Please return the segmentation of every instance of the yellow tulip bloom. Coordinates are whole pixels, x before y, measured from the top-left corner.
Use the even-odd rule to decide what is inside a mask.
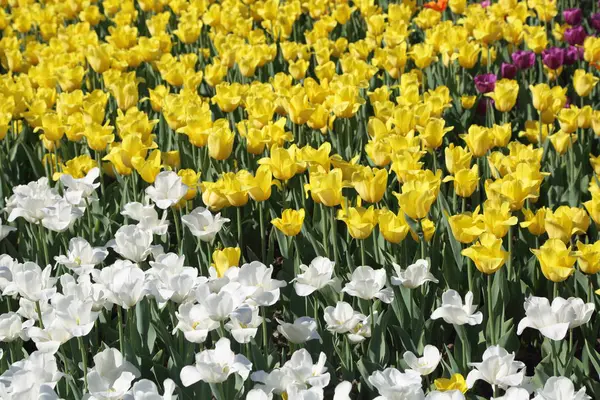
[[[225,274],[228,269],[238,267],[241,255],[241,251],[239,247],[231,248],[233,247],[228,247],[221,250],[215,250],[212,255],[212,260],[211,267],[215,268],[217,275],[217,277],[222,278]]]
[[[596,241],[595,243],[591,244],[586,244],[579,241],[577,243],[578,253],[578,260],[577,260],[579,267],[583,273],[590,274],[595,274],[600,272],[600,241]]]
[[[506,262],[508,258],[508,252],[502,249],[502,240],[491,233],[485,232],[480,237],[478,242],[466,249],[462,250],[461,254],[471,259],[474,263],[477,269],[481,272],[488,275],[492,274],[499,270]]]
[[[540,249],[531,249],[531,250],[537,258],[540,264],[544,276],[549,280],[556,282],[562,282],[575,272],[574,265],[577,259],[569,246],[568,248],[564,242],[558,239],[548,239]]]
[[[302,228],[305,215],[305,209],[295,210],[291,209],[287,209],[282,212],[282,216],[279,218],[272,219],[271,223],[286,236],[294,236],[298,235]]]
[[[377,203],[382,199],[387,189],[388,173],[386,169],[380,169],[367,167],[363,167],[353,174],[351,180],[352,185],[358,193],[362,200],[371,203]]]
[[[373,206],[371,206],[367,209],[363,207],[347,207],[342,203],[342,209],[338,211],[337,219],[345,222],[349,233],[354,239],[365,239],[370,236],[372,231],[377,224],[377,213]]]

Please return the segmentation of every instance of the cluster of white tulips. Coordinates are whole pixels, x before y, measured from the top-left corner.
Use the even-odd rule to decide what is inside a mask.
[[[0,291],[9,311],[0,315],[0,340],[7,345],[1,357],[6,367],[0,378],[0,399],[59,399],[55,389],[62,379],[66,382],[60,396],[91,399],[174,399],[182,389],[208,383],[211,395],[220,400],[243,398],[251,400],[281,398],[291,400],[332,398],[336,400],[352,399],[353,384],[336,376],[333,380],[327,359],[339,357],[346,368],[352,368],[354,350],[363,351],[401,288],[411,298],[439,281],[430,273],[428,260],[420,259],[405,269],[394,263],[391,272],[360,265],[350,276],[337,275],[335,262],[319,255],[306,265],[298,265],[296,276],[289,282],[278,278],[273,266],[254,261],[219,270],[213,265],[188,266],[185,255],[163,250],[169,226],[166,210],[178,203],[187,190],[176,173],[162,172],[146,191],[146,203],[131,202],[123,205],[121,215],[138,223],[121,226],[106,246],[94,247],[83,237],[72,237],[65,252],[43,267],[35,261],[16,260],[7,254],[0,256]],[[589,398],[584,387],[577,390],[567,376],[553,376],[538,386],[526,374],[526,365],[500,345],[489,346],[479,362],[469,362],[470,371],[462,385],[459,378],[452,387],[436,382],[434,391],[428,378],[443,361],[443,353],[436,347],[423,343],[421,355],[409,351],[369,374],[367,381],[379,395],[378,400],[464,400],[466,390],[482,380],[491,386],[496,400],[528,400],[533,392],[536,400],[580,400]],[[7,202],[8,221],[22,217],[34,233],[36,224],[54,232],[64,231],[94,203],[97,173],[94,169],[82,180],[62,179],[63,196],[44,179],[14,189],[14,194]],[[588,323],[595,307],[578,298],[550,300],[531,296],[524,303],[526,317],[517,324],[519,336],[526,328],[535,329],[552,341],[562,341],[573,329]],[[178,348],[165,367],[174,378],[155,382],[140,372],[141,358],[132,353],[129,332],[143,326],[140,310],[143,302],[154,324],[170,326],[168,333],[174,339],[163,338],[162,345]],[[484,321],[470,291],[463,296],[453,289],[445,290],[434,311],[425,318],[442,320],[459,330],[463,325],[478,326]],[[199,207],[180,218],[198,242],[212,244],[228,220]],[[304,311],[309,314],[309,299],[315,313],[288,320],[276,310],[286,301],[280,291],[291,283],[297,299],[305,298]],[[268,349],[277,338],[291,349],[288,360],[285,355],[268,370],[261,369],[251,360]],[[316,351],[326,332],[334,338],[335,351]],[[104,332],[116,317],[117,340],[99,341]],[[333,302],[325,305],[321,293],[334,293]],[[173,354],[175,349],[155,347],[155,351]],[[92,355],[86,343],[93,343],[98,351]],[[276,331],[268,335],[268,325],[276,323]],[[14,229],[2,226],[2,237]],[[37,238],[42,242],[45,235],[40,227]],[[76,354],[81,362],[68,359]],[[68,346],[75,339],[76,347]]]

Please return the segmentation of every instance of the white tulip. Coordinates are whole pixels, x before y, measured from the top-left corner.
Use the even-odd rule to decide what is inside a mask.
[[[225,328],[231,332],[233,338],[239,343],[248,343],[256,336],[258,329],[262,323],[263,318],[259,316],[259,311],[258,307],[254,307],[243,305],[237,308],[234,312],[230,314],[230,321],[225,324]]]
[[[309,266],[304,265],[300,265],[300,270],[304,272],[298,275],[293,281],[294,283],[294,288],[298,296],[307,296],[333,283],[332,275],[334,270],[335,262],[332,261],[325,257],[318,256],[312,260]]]
[[[38,224],[47,216],[46,211],[47,207],[54,206],[61,198],[55,188],[51,188],[48,183],[48,178],[43,177],[38,180],[31,182],[26,185],[20,185],[13,188],[13,195],[7,201],[5,209],[9,216],[7,220],[11,222],[20,217],[24,218],[28,222]]]
[[[180,305],[176,315],[178,322],[173,331],[173,335],[177,331],[183,332],[184,336],[189,342],[196,343],[203,343],[208,335],[209,332],[218,328],[220,323],[209,318],[207,308],[202,304],[185,303]]]
[[[380,395],[376,400],[424,400],[424,395],[422,388],[422,379],[417,371],[408,370],[403,373],[394,368],[388,368],[383,371],[376,371],[368,378],[370,383],[376,388]]]
[[[247,358],[240,354],[234,354],[230,346],[230,341],[226,338],[221,338],[216,344],[214,350],[205,350],[200,353],[196,354],[195,365],[191,366],[186,366],[181,370],[180,377],[184,386],[187,387],[199,381],[203,381],[207,383],[222,383],[232,374],[237,374],[245,381],[250,373],[253,364]]]
[[[93,277],[96,282],[101,284],[106,288],[107,296],[107,301],[120,306],[125,309],[129,309],[139,302],[145,296],[145,274],[137,265],[127,260],[117,260],[114,264],[101,270],[92,270]]]
[[[269,400],[273,399],[273,396],[271,392],[268,393],[263,390],[259,389],[253,389],[249,391],[246,395],[246,396],[245,400]]]
[[[559,319],[562,320],[568,321],[571,329],[581,326],[589,322],[595,309],[595,303],[586,303],[580,298],[571,297],[565,300],[559,297],[558,297],[552,301],[561,304],[559,315]]]
[[[63,232],[70,228],[78,218],[80,218],[83,214],[82,210],[74,206],[66,200],[61,198],[53,204],[48,206],[43,209],[44,214],[45,214],[41,222],[44,227],[54,232]]]
[[[163,212],[162,218],[159,218],[158,213],[153,205],[143,205],[137,202],[126,203],[121,212],[121,214],[138,222],[137,226],[143,230],[151,232],[156,235],[163,235],[167,233],[169,225],[169,221],[167,219],[167,212]]]
[[[430,374],[436,369],[438,365],[441,360],[441,354],[436,346],[429,345],[425,345],[423,352],[423,357],[417,358],[414,353],[408,351],[404,353],[403,358],[408,365],[410,369],[417,371],[420,375],[425,376]]]
[[[429,272],[429,261],[425,259],[418,259],[415,263],[410,265],[404,270],[397,264],[393,262],[393,267],[397,276],[392,276],[391,281],[392,285],[400,285],[412,289],[416,288],[430,281],[438,284],[438,280]]]
[[[163,308],[167,301],[172,301],[179,304],[184,302],[193,298],[193,291],[198,273],[197,268],[184,266],[185,260],[185,256],[180,256],[174,253],[168,253],[157,256],[156,261],[149,261],[151,268],[146,273],[146,284],[149,294],[155,298],[160,308]]]
[[[458,325],[465,325],[463,324],[476,325],[481,324],[483,317],[482,312],[476,312],[477,306],[472,304],[473,300],[473,294],[469,291],[465,296],[465,303],[463,304],[461,296],[455,290],[449,289],[442,294],[442,305],[433,312],[430,318],[435,320],[436,319],[441,318],[447,323]]]
[[[36,345],[38,351],[46,353],[55,354],[63,344],[73,338],[73,336],[66,329],[62,327],[62,323],[56,323],[57,319],[50,314],[45,314],[43,317],[45,327],[42,329],[36,326],[31,326],[27,331],[27,333],[31,339]]]
[[[286,390],[288,400],[324,400],[324,394],[322,388],[312,387],[308,389],[303,388],[296,386],[291,386]]]
[[[175,400],[178,396],[173,394],[176,387],[175,383],[171,379],[167,379],[163,382],[164,394],[161,396],[155,383],[147,379],[142,379],[134,384],[129,393],[124,396],[122,400]]]
[[[64,329],[68,331],[73,337],[82,337],[88,335],[93,327],[96,320],[99,314],[97,311],[92,311],[93,303],[91,300],[82,300],[72,295],[70,296],[59,296],[52,300],[56,313],[56,317]]]
[[[496,386],[505,389],[508,387],[521,385],[523,381],[525,373],[525,364],[519,361],[515,361],[515,353],[509,353],[503,348],[499,346],[489,346],[483,354],[481,363],[470,363],[469,365],[477,369],[470,371],[466,379],[467,386],[471,389],[477,380],[483,380],[495,387]]]
[[[68,174],[63,174],[60,176],[60,180],[66,189],[65,194],[65,199],[71,204],[75,206],[86,206],[97,199],[96,189],[101,185],[95,182],[99,177],[100,171],[98,167],[94,167],[88,171],[85,177],[77,179]]]
[[[10,395],[10,397],[1,397],[12,399],[44,399],[39,396],[49,393],[47,389],[54,389],[57,383],[63,376],[59,371],[54,355],[37,351],[32,353],[26,358],[12,364],[0,377],[0,388],[4,387],[4,391]]]
[[[227,218],[223,218],[219,212],[215,216],[207,209],[203,207],[197,207],[191,212],[181,218],[183,224],[187,226],[191,233],[200,240],[205,242],[212,243],[224,224],[231,221]]]
[[[342,381],[335,387],[333,400],[350,400],[350,393],[352,389],[352,383],[348,381]]]
[[[325,308],[323,316],[328,330],[335,333],[342,334],[350,332],[355,327],[366,318],[364,315],[354,310],[351,305],[345,302],[337,302],[336,307],[329,306]]]
[[[530,398],[530,394],[526,389],[517,387],[511,387],[506,390],[506,391],[503,396],[499,397],[492,398],[492,400],[529,400]]]
[[[71,275],[63,274],[60,279],[62,290],[64,296],[73,296],[83,301],[92,301],[92,311],[100,311],[106,306],[108,293],[104,285],[97,283],[92,283],[90,275],[85,275],[79,276],[77,280]]]
[[[367,338],[371,338],[371,319],[374,317],[371,315],[366,317],[357,324],[348,332],[347,337],[350,342],[354,344],[363,342]],[[377,312],[375,312],[375,317],[377,316]]]
[[[137,263],[145,260],[152,253],[152,243],[153,237],[151,232],[142,229],[135,225],[125,225],[118,229],[115,235],[115,239],[108,242],[106,247],[111,247],[118,253],[125,258]]]
[[[27,328],[31,327],[35,321],[29,320],[23,323],[20,316],[17,313],[11,312],[6,313],[0,314],[0,341],[5,342],[12,342],[17,339],[21,339],[25,341],[29,339],[27,335]]]
[[[140,376],[140,372],[134,365],[123,359],[122,355],[117,349],[109,348],[93,356],[94,366],[88,373],[88,389],[91,396],[98,400],[103,399],[121,399],[129,390],[133,381]]]
[[[394,296],[393,291],[389,288],[384,288],[386,284],[386,274],[384,269],[375,270],[369,266],[359,266],[352,273],[351,281],[346,284],[342,291],[347,293],[351,296],[354,296],[366,300],[378,299],[385,303],[391,303]]]
[[[425,398],[425,400],[464,400],[465,398],[464,394],[458,390],[450,390],[442,392],[438,391],[433,391],[429,393]]]
[[[56,279],[51,276],[52,265],[48,265],[43,271],[35,262],[25,262],[27,263],[15,265],[12,270],[12,275],[13,281],[3,290],[3,295],[13,295],[17,293],[24,298],[33,302],[47,302],[56,292]]]
[[[0,256],[0,293],[4,292],[6,288],[13,280],[13,270],[15,266],[19,264],[19,262],[8,255],[4,254]],[[17,294],[18,293],[14,293],[13,296]]]
[[[4,225],[3,224],[1,218],[0,221],[0,241],[1,241],[8,236],[9,233],[18,230],[15,228],[10,226]]]
[[[279,324],[277,328],[278,332],[282,334],[287,340],[295,344],[301,344],[311,340],[321,340],[321,338],[317,331],[317,323],[313,318],[307,317],[300,317],[295,320],[294,323],[286,323],[280,320],[276,320]]]
[[[258,306],[270,306],[274,304],[279,300],[280,294],[280,288],[286,286],[286,282],[280,280],[272,279],[273,267],[267,267],[263,264],[257,261],[250,262],[252,263],[242,265],[237,272],[237,281],[243,286],[252,290],[248,298]]]
[[[572,381],[568,378],[560,376],[562,377],[550,377],[545,383],[544,388],[536,390],[536,395],[532,400],[586,400],[591,398],[586,395],[586,388],[582,387],[579,391],[576,392]]]
[[[69,249],[66,256],[62,255],[55,257],[56,262],[71,270],[78,275],[82,275],[89,274],[95,266],[103,262],[108,255],[108,251],[104,248],[94,248],[84,239],[80,237],[74,237],[69,242]]]
[[[188,187],[182,182],[182,178],[172,171],[161,171],[156,177],[154,184],[146,189],[146,194],[156,205],[158,207],[164,210],[178,203],[188,191]]]

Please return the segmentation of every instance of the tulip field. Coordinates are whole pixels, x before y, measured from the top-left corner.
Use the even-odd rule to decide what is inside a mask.
[[[462,400],[600,400],[600,220],[600,3],[587,0],[0,0],[0,400]]]

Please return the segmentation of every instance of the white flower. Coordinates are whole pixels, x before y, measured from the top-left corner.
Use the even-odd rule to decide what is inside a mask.
[[[390,288],[384,288],[386,283],[386,274],[384,269],[375,270],[369,266],[359,266],[352,273],[351,281],[346,284],[342,291],[347,293],[352,296],[358,297],[362,299],[369,300],[376,298],[385,303],[391,303],[394,297],[393,292]]]
[[[107,301],[127,309],[132,307],[140,301],[145,295],[144,285],[145,279],[145,274],[137,265],[127,260],[117,260],[114,264],[101,270],[92,270],[94,280],[104,286],[107,292]]]
[[[142,229],[135,225],[125,225],[118,229],[115,235],[115,239],[111,241],[107,244],[107,247],[111,247],[122,256],[134,262],[140,262],[145,260],[151,254],[152,250],[151,246],[153,238],[152,233],[146,230]]]
[[[391,278],[392,285],[401,285],[408,288],[413,289],[418,287],[429,281],[436,283],[439,281],[429,272],[429,261],[425,259],[418,259],[415,263],[410,265],[404,270],[397,264],[393,262],[393,267],[396,273],[397,277],[393,276]]]
[[[176,387],[175,383],[171,379],[167,379],[163,382],[164,394],[161,396],[155,383],[147,379],[142,379],[134,384],[129,394],[124,396],[123,400],[175,400],[178,396],[173,394]]]
[[[268,393],[259,388],[257,389],[253,389],[249,391],[246,395],[245,400],[271,400],[273,397],[272,393]]]
[[[423,352],[423,357],[419,358],[416,357],[415,354],[409,351],[405,352],[403,356],[404,361],[408,364],[409,368],[416,371],[421,375],[425,376],[430,374],[436,369],[438,365],[441,360],[441,354],[437,348],[437,347],[430,345],[425,345]]]
[[[394,368],[388,368],[383,371],[376,371],[368,378],[370,383],[376,388],[380,395],[376,400],[423,400],[424,394],[421,386],[422,382],[421,377],[417,371],[408,370],[403,373]]]
[[[357,343],[361,343],[363,341],[367,338],[371,337],[371,321],[372,315],[364,318],[349,331],[347,335],[348,340],[353,344]],[[375,318],[377,314],[375,311]]]
[[[52,268],[50,264],[43,270],[35,262],[25,262],[27,263],[15,265],[12,270],[13,280],[3,291],[3,295],[13,295],[17,293],[24,298],[33,302],[47,302],[56,292],[56,278],[51,277],[51,272]]]
[[[97,283],[92,283],[90,275],[85,275],[79,276],[77,280],[71,275],[67,274],[63,274],[60,279],[62,290],[64,296],[74,296],[83,301],[92,301],[92,311],[99,311],[106,305],[108,292],[104,285]]]
[[[278,332],[282,334],[287,340],[295,344],[301,344],[310,340],[321,339],[317,331],[317,323],[313,318],[307,317],[300,317],[295,320],[293,324],[277,320],[279,324],[277,328]]]
[[[430,318],[435,320],[436,319],[441,318],[447,323],[458,325],[465,325],[463,324],[476,325],[481,324],[483,317],[482,312],[476,312],[477,306],[472,304],[473,300],[473,294],[469,291],[465,296],[465,302],[463,305],[461,296],[455,290],[449,289],[442,294],[442,305],[433,312]]]
[[[437,391],[433,391],[428,394],[425,398],[425,400],[464,400],[465,398],[464,394],[458,390],[452,390],[443,392]]]
[[[93,356],[94,366],[88,373],[88,388],[90,395],[96,399],[121,399],[129,390],[134,379],[139,377],[140,373],[134,365],[123,359],[122,355],[117,349],[109,348]]]
[[[220,383],[226,381],[230,374],[238,374],[245,382],[251,370],[252,364],[247,358],[240,354],[234,354],[230,347],[230,341],[226,338],[221,338],[216,344],[214,350],[205,350],[200,353],[196,354],[196,361],[194,366],[186,366],[181,370],[180,377],[184,386],[187,387],[199,381],[203,381],[207,383]]]
[[[581,299],[571,298],[566,300],[559,297],[555,298],[551,305],[547,298],[531,296],[525,300],[524,307],[526,316],[518,323],[517,334],[519,335],[527,328],[531,328],[539,330],[542,335],[552,340],[563,340],[569,328],[577,327],[588,322],[594,310],[594,304],[584,304]]]
[[[162,171],[157,175],[153,186],[149,186],[145,191],[147,195],[156,205],[158,207],[164,210],[178,203],[181,199],[188,191],[188,187],[182,182],[182,178],[172,171]]]
[[[54,355],[37,351],[32,353],[26,358],[12,364],[0,377],[0,390],[4,385],[4,390],[9,394],[11,399],[44,399],[39,397],[42,394],[48,393],[48,389],[53,389],[64,374],[59,372],[57,364]]]
[[[334,270],[335,263],[324,257],[318,256],[312,260],[309,266],[304,265],[300,265],[300,270],[304,272],[300,274],[294,279],[294,288],[298,296],[307,296],[311,294],[315,291],[319,290],[332,283],[333,283],[332,275]]]
[[[71,204],[77,206],[85,206],[90,203],[90,200],[96,200],[96,190],[100,185],[100,183],[95,183],[96,179],[99,179],[100,171],[98,167],[94,167],[88,171],[87,175],[83,178],[77,179],[68,174],[63,174],[60,176],[60,180],[65,188],[67,189],[65,193],[65,199]]]
[[[137,202],[126,203],[121,212],[121,214],[130,218],[138,222],[137,226],[142,230],[149,231],[156,235],[163,235],[167,233],[169,225],[169,221],[167,219],[167,212],[163,212],[163,216],[159,219],[158,213],[153,205],[143,205]]]
[[[209,332],[219,327],[219,323],[209,318],[207,308],[202,304],[185,303],[180,305],[176,316],[178,320],[178,323],[172,332],[174,333],[179,330],[184,333],[186,340],[193,343],[204,343]]]
[[[337,302],[336,307],[329,306],[325,308],[323,316],[328,330],[335,333],[342,334],[350,332],[352,329],[366,318],[364,315],[354,310],[351,305],[345,302]]]
[[[586,400],[591,398],[586,395],[586,388],[582,387],[579,391],[575,392],[574,384],[570,379],[560,376],[562,377],[550,377],[546,382],[543,388],[536,391],[536,395],[532,400]]]
[[[18,261],[6,254],[2,254],[4,255],[0,255],[0,293],[4,292],[7,286],[12,282],[13,278],[13,274],[12,272],[15,266],[19,264]],[[16,293],[13,294],[16,295]]]
[[[503,389],[513,386],[519,386],[523,381],[525,373],[525,364],[519,361],[515,361],[515,353],[509,353],[503,348],[499,346],[489,346],[483,354],[481,363],[470,363],[469,365],[476,368],[467,374],[466,382],[468,387],[472,388],[474,384],[477,380],[483,380],[493,386],[497,386]]]
[[[0,220],[0,241],[1,241],[8,236],[9,233],[13,231],[16,231],[17,229],[13,227],[5,225],[3,225],[1,218]]]
[[[104,248],[94,248],[84,239],[80,237],[74,237],[69,242],[69,249],[66,256],[62,255],[55,257],[56,262],[63,265],[78,275],[82,275],[89,274],[94,267],[104,261],[108,254],[108,251]]]
[[[34,321],[30,320],[23,323],[20,316],[13,312],[9,312],[0,314],[0,341],[5,342],[11,342],[19,338],[25,341],[29,339],[26,333],[27,328],[33,325]]]
[[[230,221],[228,218],[223,218],[220,213],[213,215],[209,210],[202,207],[197,207],[191,212],[181,218],[183,224],[187,226],[191,233],[201,241],[212,243],[224,224]]]
[[[63,232],[71,227],[75,221],[83,215],[83,211],[69,203],[67,200],[61,198],[53,204],[48,206],[43,209],[45,215],[41,221],[43,226],[52,231],[57,232]]]
[[[46,211],[47,207],[53,206],[62,198],[55,189],[50,187],[46,177],[43,177],[38,180],[31,182],[26,185],[20,185],[13,188],[13,195],[7,200],[6,207],[6,211],[9,215],[8,220],[10,223],[20,217],[24,218],[28,222],[38,224],[46,217]]]
[[[268,268],[263,264],[257,261],[254,261],[248,264],[244,264],[239,269],[237,276],[237,281],[243,286],[251,290],[250,298],[256,305],[263,306],[270,306],[274,304],[279,300],[280,294],[280,288],[286,286],[286,282],[280,280],[272,279],[273,267]]]
[[[492,398],[492,400],[528,400],[530,399],[530,395],[528,391],[526,389],[517,387],[509,387],[503,396],[499,397]]]
[[[350,400],[350,393],[352,389],[352,383],[348,381],[342,381],[335,387],[333,400]]]
[[[303,388],[295,386],[291,386],[286,390],[288,400],[324,400],[324,394],[322,388],[312,387],[308,389]]]
[[[219,293],[211,293],[205,298],[203,302],[208,312],[209,318],[210,318],[216,321],[224,321],[229,318],[229,315],[241,305],[244,299],[239,296],[236,292],[236,289],[240,286],[235,282],[233,282],[224,286]]]
[[[96,311],[92,311],[93,303],[91,300],[82,300],[74,296],[64,296],[60,295],[52,302],[56,312],[56,317],[64,329],[68,331],[73,337],[79,337],[86,336],[94,326],[94,323],[100,313]]]
[[[36,345],[38,351],[46,353],[55,354],[61,345],[73,338],[73,336],[67,330],[63,328],[62,323],[57,320],[52,313],[46,313],[42,316],[44,323],[44,330],[34,325],[27,330],[27,333],[31,339]]]
[[[184,266],[185,260],[185,256],[180,256],[174,253],[167,253],[156,256],[156,261],[150,261],[151,268],[146,273],[146,278],[148,291],[156,300],[161,309],[169,300],[179,304],[192,298],[198,272],[196,268]]]
[[[259,311],[258,307],[254,307],[243,305],[237,308],[234,312],[230,314],[230,321],[225,324],[225,328],[229,330],[237,343],[248,343],[256,336],[258,329],[264,319],[259,316]]]

